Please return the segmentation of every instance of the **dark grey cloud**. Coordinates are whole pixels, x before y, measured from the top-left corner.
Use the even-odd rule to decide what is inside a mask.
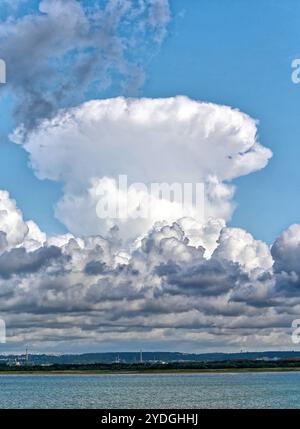
[[[0,276],[6,279],[15,274],[22,275],[22,274],[26,275],[27,274],[36,272],[42,268],[51,265],[54,259],[60,258],[62,254],[61,249],[55,246],[48,247],[44,247],[32,252],[28,252],[23,247],[14,249],[8,252],[4,252],[0,257]]]
[[[95,275],[104,274],[107,270],[107,266],[104,262],[96,261],[92,261],[88,263],[87,264],[84,270],[86,274],[91,275]]]
[[[245,244],[247,252],[243,252],[243,241],[238,241],[238,247],[242,255],[241,262],[233,254],[231,235],[236,239],[240,232],[232,229],[221,232],[218,247],[210,258],[204,258],[204,248],[191,246],[183,228],[177,223],[152,229],[133,251],[127,253],[127,263],[120,263],[120,251],[122,247],[116,231],[107,238],[97,236],[81,238],[71,237],[57,237],[49,240],[57,244],[49,245],[47,241],[36,250],[22,246],[13,247],[0,253],[0,314],[11,328],[11,335],[15,342],[27,341],[38,345],[62,343],[68,348],[73,340],[88,346],[98,341],[107,344],[115,341],[120,344],[144,341],[166,344],[170,341],[193,344],[204,341],[222,347],[226,342],[236,348],[241,340],[251,343],[275,344],[279,341],[288,342],[287,331],[292,319],[297,318],[300,305],[300,299],[297,287],[292,287],[291,278],[298,279],[288,260],[285,266],[285,252],[291,252],[291,244],[297,249],[297,240],[279,238],[281,252],[273,253],[277,263],[280,257],[280,271],[255,265],[251,269],[245,258],[254,257],[253,248],[257,250],[263,265],[266,255],[261,255],[261,248],[254,242],[250,252],[248,236]],[[221,242],[224,236],[231,242],[230,246]]]
[[[285,296],[287,297],[300,296],[300,229],[299,225],[291,225],[288,229],[281,234],[275,241],[271,248],[271,253],[274,260],[274,271],[276,278],[276,289],[278,296]]]
[[[181,267],[175,265],[170,262],[166,265],[160,265],[155,271],[160,275],[165,275],[167,284],[171,287],[169,290],[175,293],[182,293],[200,295],[221,295],[236,287],[236,284],[241,281],[245,281],[247,275],[242,273],[238,265],[224,260],[213,259],[200,261],[196,264],[190,265],[185,265]],[[172,288],[174,285],[176,288]]]

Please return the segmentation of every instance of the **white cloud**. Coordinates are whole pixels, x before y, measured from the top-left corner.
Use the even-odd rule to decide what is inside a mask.
[[[46,241],[46,234],[40,230],[39,226],[34,222],[31,220],[26,222],[27,228],[28,226],[28,231],[22,244],[22,247],[23,245],[28,252],[33,251],[43,246]]]
[[[300,274],[300,268],[299,264],[300,256],[300,224],[293,224],[279,236],[275,242],[272,247],[272,254],[275,260],[275,267],[278,272],[283,271],[289,272],[293,272]]]
[[[248,272],[252,271],[252,270],[267,271],[271,270],[273,263],[273,259],[269,248],[267,244],[259,240],[254,239],[251,234],[240,228],[223,228],[219,238],[219,245],[216,250],[215,254],[222,258],[238,263]]]
[[[24,239],[28,232],[28,227],[23,220],[22,214],[20,210],[16,207],[16,202],[10,198],[8,192],[4,191],[0,191],[0,230],[2,234],[1,245],[2,250],[6,250],[8,248],[16,246],[23,242]]]
[[[215,218],[229,219],[234,208],[233,198],[234,188],[228,181],[263,168],[271,156],[271,151],[260,145],[256,140],[257,134],[256,122],[247,115],[228,107],[195,101],[185,97],[178,97],[163,99],[128,99],[120,97],[112,99],[91,101],[75,108],[60,111],[54,119],[44,121],[28,135],[24,143],[19,134],[21,130],[16,131],[12,138],[16,143],[21,143],[30,156],[31,164],[38,178],[59,181],[64,185],[65,195],[58,205],[56,212],[59,219],[75,234],[106,233],[111,224],[99,220],[96,216],[96,205],[99,198],[96,193],[97,185],[110,183],[105,178],[115,179],[121,174],[127,174],[130,186],[131,182],[142,182],[147,184],[155,182],[180,183],[191,183],[204,182],[206,186],[206,200],[205,209],[206,219]],[[170,222],[182,217],[198,217],[193,211],[183,212],[166,203],[157,210],[157,201],[152,201],[152,207],[157,216],[153,219]],[[117,222],[119,227],[133,237],[149,229],[149,222],[128,222]],[[132,194],[132,206],[138,205],[138,198],[135,202]]]
[[[190,218],[183,218],[178,220],[178,224],[183,228],[188,239],[190,244],[195,247],[202,246],[205,250],[204,257],[210,257],[218,245],[218,242],[221,230],[225,227],[225,220],[218,218],[211,218],[205,223],[200,223],[194,219]]]

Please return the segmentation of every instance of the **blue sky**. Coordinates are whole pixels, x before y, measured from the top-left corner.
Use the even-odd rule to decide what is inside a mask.
[[[300,99],[300,87],[291,82],[291,60],[300,56],[300,33],[299,22],[300,4],[296,1],[275,1],[271,0],[246,2],[237,0],[223,1],[207,1],[171,2],[178,14],[184,8],[184,18],[176,20],[173,30],[148,73],[149,79],[144,90],[145,94],[151,96],[168,96],[180,93],[203,100],[233,106],[249,114],[259,120],[259,141],[273,151],[273,158],[264,170],[239,179],[235,182],[237,186],[236,200],[239,205],[230,224],[242,227],[250,231],[258,238],[271,242],[285,228],[290,224],[299,221],[300,205],[299,193],[300,181],[300,171],[299,167],[300,151],[299,139],[300,133],[299,111]]]
[[[300,29],[298,24],[300,5],[296,0],[282,1],[271,0],[242,2],[238,0],[223,1],[171,0],[173,19],[165,41],[157,54],[146,68],[146,82],[140,91],[140,95],[150,97],[165,97],[181,94],[192,98],[233,106],[259,120],[259,139],[262,144],[272,149],[274,156],[268,166],[261,171],[236,180],[237,190],[236,199],[238,206],[231,221],[231,225],[243,227],[253,233],[255,237],[270,242],[287,226],[299,220],[300,204],[298,193],[300,182],[300,170],[298,166],[300,151],[298,140],[300,133],[299,111],[300,87],[291,82],[291,61],[300,55]],[[53,206],[61,194],[60,184],[44,181],[39,181],[28,166],[27,156],[22,149],[13,145],[3,136],[0,148],[0,186],[10,191],[27,218],[35,219],[43,229],[50,233],[59,233],[66,229],[53,217]],[[1,101],[1,128],[5,133],[10,129],[9,100]],[[98,94],[90,94],[91,98],[117,95],[114,89]]]

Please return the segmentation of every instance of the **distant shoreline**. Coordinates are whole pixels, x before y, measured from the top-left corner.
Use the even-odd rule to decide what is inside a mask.
[[[15,370],[0,371],[0,376],[3,375],[134,375],[143,374],[147,375],[164,374],[194,374],[201,373],[205,374],[210,373],[217,373],[221,374],[226,373],[263,373],[270,372],[268,373],[281,372],[300,372],[300,367],[290,368],[292,367],[270,368],[266,367],[264,368],[236,368],[214,369],[175,369],[157,370],[153,369],[137,370],[131,370],[127,371],[123,370],[51,370],[47,370],[43,371],[39,370]]]
[[[28,374],[32,375],[51,374],[65,375],[70,374],[81,374],[85,375],[110,374],[174,374],[219,373],[272,372],[289,372],[300,371],[300,359],[288,360],[270,360],[266,361],[258,360],[240,360],[222,361],[182,362],[146,362],[132,363],[118,362],[107,364],[108,363],[76,364],[61,364],[37,365],[32,362],[11,364],[9,365],[0,365],[0,375],[9,375]]]

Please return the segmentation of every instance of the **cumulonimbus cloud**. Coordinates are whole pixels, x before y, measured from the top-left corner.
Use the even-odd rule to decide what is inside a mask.
[[[232,179],[264,168],[272,153],[257,142],[257,122],[247,115],[229,107],[199,102],[181,96],[167,99],[131,99],[121,98],[91,101],[75,108],[62,110],[53,118],[42,122],[24,137],[20,128],[10,137],[28,152],[36,176],[63,183],[64,194],[55,211],[71,232],[62,236],[45,238],[36,225],[31,227],[16,244],[17,252],[11,247],[3,248],[3,260],[13,259],[2,274],[3,290],[8,296],[1,310],[17,325],[16,312],[27,312],[27,327],[19,327],[19,338],[34,339],[39,344],[46,333],[55,332],[55,338],[70,345],[73,340],[85,346],[95,339],[108,347],[112,341],[131,345],[133,340],[165,345],[177,342],[193,347],[201,341],[203,349],[213,344],[223,348],[245,344],[278,347],[288,343],[287,330],[300,305],[297,286],[297,272],[288,255],[300,241],[287,231],[279,237],[271,248],[242,229],[225,227],[234,208]],[[129,181],[204,182],[207,217],[201,221],[195,216],[186,216],[161,205],[159,223],[132,221],[105,223],[97,218],[96,205],[98,200],[97,187],[107,187],[107,198],[112,198],[117,174],[127,174]],[[20,265],[20,254],[25,251],[30,254]],[[36,338],[35,323],[39,325],[40,333]],[[131,238],[131,244],[122,242],[123,238]]]
[[[29,133],[24,141],[21,128],[17,130],[11,138],[22,145],[29,154],[32,167],[39,178],[62,182],[65,192],[56,209],[57,216],[73,234],[105,234],[112,226],[111,222],[97,218],[96,207],[101,197],[107,203],[116,193],[116,178],[120,175],[127,175],[129,184],[133,182],[154,183],[190,183],[195,184],[201,182],[205,183],[205,219],[214,218],[229,219],[234,208],[234,187],[230,182],[234,179],[265,167],[272,153],[257,141],[257,122],[247,115],[235,109],[228,107],[192,100],[186,97],[179,96],[165,99],[131,99],[120,97],[111,99],[90,101],[75,108],[61,110],[54,118],[44,121]],[[155,221],[167,221],[171,222],[183,217],[198,218],[193,209],[183,211],[166,201],[161,202],[152,198],[150,203],[154,216],[148,221],[115,221],[121,232],[131,239],[147,231]],[[139,203],[135,192],[128,194],[132,208]],[[103,195],[99,198],[99,187]]]
[[[139,1],[107,0],[102,6],[84,7],[82,1],[42,0],[37,11],[22,17],[10,9],[11,17],[0,21],[0,49],[11,71],[7,88],[13,90],[16,117],[21,125],[10,137],[28,152],[31,165],[37,177],[60,182],[65,193],[56,206],[56,216],[69,228],[67,234],[49,238],[33,221],[25,221],[17,205],[4,190],[0,192],[0,315],[7,323],[10,346],[28,344],[37,350],[93,349],[94,345],[108,349],[115,344],[126,349],[142,344],[165,348],[205,350],[247,347],[260,349],[290,347],[289,330],[292,319],[297,318],[300,309],[298,256],[300,245],[300,225],[294,225],[280,235],[271,247],[241,229],[225,227],[234,209],[234,179],[266,167],[272,153],[257,141],[257,121],[233,108],[189,99],[181,96],[163,99],[112,98],[81,103],[89,89],[97,94],[110,86],[112,75],[117,72],[122,93],[134,95],[143,82],[145,71],[139,65],[151,57],[164,38],[171,14],[168,0],[145,0]],[[101,196],[105,204],[116,190],[116,176],[126,174],[130,182],[204,183],[206,217],[200,220],[193,211],[184,212],[164,201],[151,200],[155,219],[112,221],[98,219],[96,211],[99,187],[106,192]],[[132,191],[130,201],[133,208],[139,202]],[[78,107],[60,109],[71,104]]]

